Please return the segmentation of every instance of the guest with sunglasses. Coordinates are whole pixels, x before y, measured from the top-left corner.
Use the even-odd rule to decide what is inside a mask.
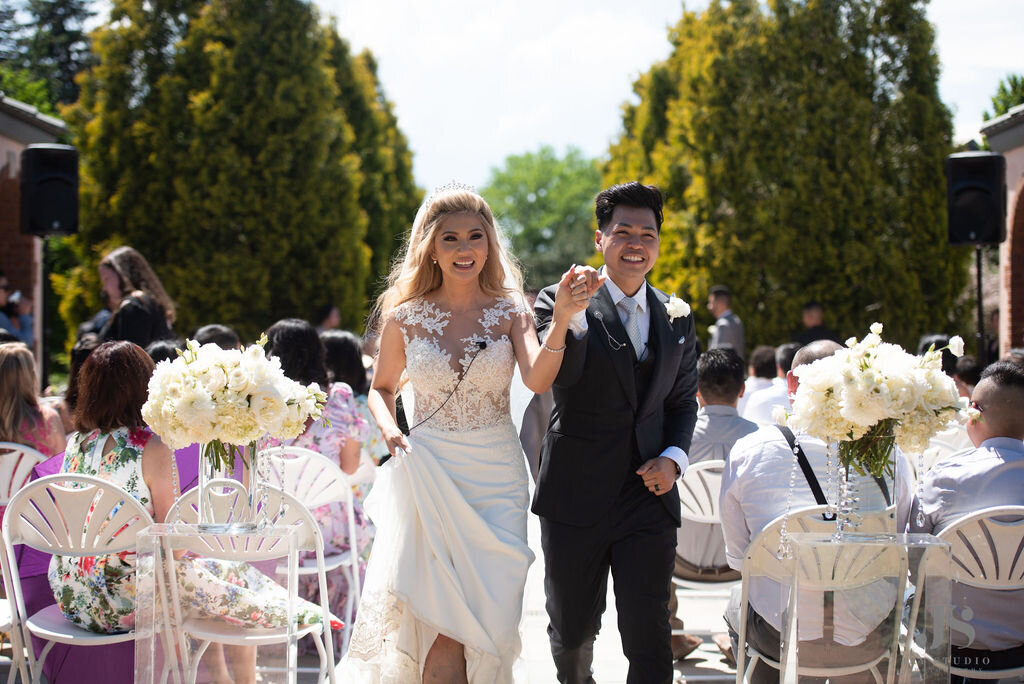
[[[973,392],[967,432],[976,448],[970,452],[938,462],[925,474],[923,485],[910,517],[911,532],[936,533],[957,519],[984,508],[1007,505],[1024,505],[1024,413],[1019,409],[1024,403],[1024,369],[1009,361],[999,361],[986,368]],[[953,619],[951,623],[952,664],[957,666],[998,669],[1024,666],[1024,623],[1020,618],[1024,605],[1024,590],[995,591],[978,589],[953,583]],[[950,677],[951,684],[979,683],[984,679]]]

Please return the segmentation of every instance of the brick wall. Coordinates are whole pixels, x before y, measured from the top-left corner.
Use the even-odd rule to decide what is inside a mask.
[[[1008,185],[1010,204],[1008,208],[1008,233],[1007,240],[1001,248],[1001,261],[1000,325],[999,336],[1001,353],[1005,354],[1011,347],[1024,347],[1024,177],[1015,185]]]

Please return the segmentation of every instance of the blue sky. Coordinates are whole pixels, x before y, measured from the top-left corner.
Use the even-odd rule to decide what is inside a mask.
[[[324,13],[337,17],[340,32],[356,50],[369,47],[378,59],[380,78],[413,150],[417,182],[428,190],[453,178],[479,186],[485,183],[491,167],[501,165],[506,155],[524,153],[547,143],[559,150],[573,144],[591,156],[603,156],[620,129],[620,105],[632,96],[631,83],[655,61],[668,56],[667,28],[678,20],[683,6],[678,0],[508,0],[477,1],[465,0],[317,0]],[[938,54],[942,65],[940,95],[953,112],[956,141],[974,139],[999,82],[1008,72],[1024,73],[1024,52],[1020,48],[1021,29],[1024,25],[1024,3],[1017,0],[932,0],[927,12],[936,29]],[[689,2],[689,9],[701,9],[705,2]]]

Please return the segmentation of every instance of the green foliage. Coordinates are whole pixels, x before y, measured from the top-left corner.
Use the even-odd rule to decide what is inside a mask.
[[[34,79],[30,73],[24,70],[17,70],[5,64],[0,64],[0,89],[5,95],[35,107],[42,113],[52,115],[56,114],[47,82],[42,79]]]
[[[377,75],[377,66],[372,54],[366,51],[354,57],[350,55],[348,44],[332,29],[329,36],[328,64],[333,70],[338,92],[337,105],[345,114],[353,133],[352,149],[358,155],[363,179],[358,201],[369,219],[365,241],[371,251],[370,275],[365,294],[368,301],[373,301],[390,269],[392,257],[400,245],[404,232],[408,230],[422,197],[414,182],[411,155],[406,138],[399,129],[390,103],[385,97]]]
[[[492,168],[488,182],[482,191],[497,219],[510,239],[513,252],[522,263],[528,287],[539,289],[556,282],[573,263],[582,264],[594,254],[594,236],[593,201],[600,188],[600,174],[593,160],[585,158],[579,149],[570,147],[561,159],[550,146],[543,146],[538,151],[507,157],[502,168]]]
[[[27,69],[35,78],[45,80],[57,103],[72,103],[78,98],[78,86],[75,81],[76,76],[87,68],[92,60],[89,44],[84,25],[93,15],[89,0],[26,0],[24,8],[30,19],[26,26],[30,31],[21,41],[21,54],[19,58]]]
[[[991,97],[991,101],[994,113],[983,112],[983,117],[986,121],[1004,114],[1017,105],[1024,103],[1024,75],[1018,74],[1009,74],[999,84],[996,94]]]
[[[332,28],[321,26],[313,6],[302,0],[115,0],[110,22],[93,33],[97,63],[81,80],[81,98],[64,112],[81,155],[81,232],[71,243],[80,264],[54,280],[62,296],[61,313],[71,328],[98,308],[96,262],[117,244],[131,244],[147,256],[177,306],[176,332],[187,335],[200,325],[216,322],[232,326],[250,341],[280,317],[309,317],[318,305],[330,301],[340,306],[343,326],[360,329],[368,306],[366,295],[371,269],[366,226],[383,212],[368,207],[385,205],[408,221],[419,198],[411,180],[411,158],[395,122],[377,83],[349,53]],[[358,138],[349,116],[358,105],[383,122],[378,137],[392,144],[386,151]],[[383,200],[365,189],[364,158],[372,153],[398,160],[377,170]],[[357,87],[340,83],[343,70]]]
[[[825,305],[828,325],[847,335],[863,336],[872,321],[881,320],[893,339],[914,348],[920,333],[957,329],[963,315],[955,301],[966,283],[967,251],[947,247],[945,237],[943,159],[950,152],[951,118],[937,93],[938,68],[933,33],[920,2],[913,0],[775,0],[766,7],[753,0],[713,1],[704,13],[686,12],[670,33],[673,55],[641,76],[634,87],[640,103],[624,106],[624,130],[603,170],[605,185],[633,178],[659,185],[667,195],[661,254],[651,278],[663,288],[700,303],[713,283],[727,283],[734,292],[734,308],[745,322],[749,345],[783,343],[799,328],[802,304],[815,298]],[[693,307],[704,325],[712,321],[702,305]]]

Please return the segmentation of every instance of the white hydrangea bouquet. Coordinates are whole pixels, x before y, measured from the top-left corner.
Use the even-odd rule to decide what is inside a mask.
[[[793,402],[792,411],[786,418],[787,425],[830,443],[837,440],[840,463],[847,468],[852,467],[861,475],[869,474],[875,477],[893,476],[891,452],[895,443],[906,453],[921,453],[935,434],[961,415],[966,406],[959,396],[953,380],[941,370],[942,350],[930,349],[922,358],[909,354],[898,345],[881,342],[882,324],[876,322],[870,328],[870,333],[861,342],[851,337],[835,354],[793,370],[800,382]],[[963,355],[963,340],[957,335],[951,339],[947,348],[956,356]]]
[[[210,461],[215,469],[230,473],[234,464],[236,447],[244,459],[243,445],[252,445],[251,453],[255,453],[255,442],[265,435],[282,439],[291,439],[302,433],[309,418],[319,419],[327,397],[315,382],[307,386],[286,377],[277,358],[265,356],[264,347],[267,339],[264,334],[258,343],[245,349],[225,350],[214,344],[199,345],[195,340],[188,340],[186,349],[175,359],[158,363],[148,386],[148,399],[142,410],[144,420],[173,450],[195,443],[203,444],[200,458]]]

